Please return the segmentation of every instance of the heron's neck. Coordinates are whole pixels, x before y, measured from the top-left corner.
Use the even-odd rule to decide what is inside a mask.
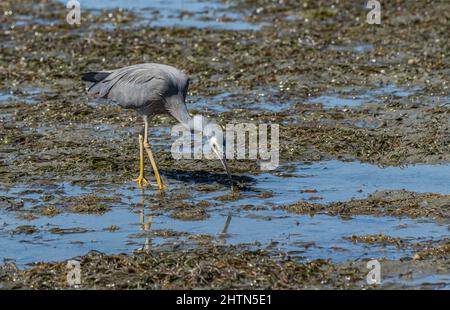
[[[167,111],[181,124],[187,129],[191,130],[191,124],[193,124],[193,118],[189,113],[184,103],[180,104],[179,103],[171,104],[169,103]]]
[[[171,105],[169,104],[169,111],[172,116],[187,129],[193,131],[202,131],[204,127],[208,124],[207,118],[200,116],[191,116],[187,109],[187,108],[184,102],[177,101],[175,104]]]

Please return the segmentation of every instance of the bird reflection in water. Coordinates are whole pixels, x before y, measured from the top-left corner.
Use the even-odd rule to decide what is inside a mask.
[[[140,225],[139,226],[141,231],[143,231],[145,235],[145,240],[143,245],[141,249],[138,249],[142,251],[149,252],[151,249],[151,244],[152,244],[149,232],[150,232],[152,224],[153,224],[153,216],[150,212],[150,214],[146,216],[145,213],[145,193],[143,188],[141,188],[140,193],[141,199],[139,203],[140,207],[139,215],[140,219],[139,221]]]
[[[226,244],[226,240],[229,236],[228,230],[231,222],[232,216],[231,211],[228,215],[221,232],[219,234],[219,244],[223,245]]]
[[[150,233],[153,222],[153,216],[150,211],[148,215],[145,214],[145,193],[144,188],[140,188],[140,196],[141,198],[139,204],[140,208],[139,215],[139,223],[140,231],[144,231],[145,238],[143,246],[138,251],[150,252],[152,245],[152,241],[150,237]],[[232,217],[231,211],[227,217],[221,231],[218,235],[219,240],[219,244],[226,245],[226,239],[230,236],[228,232]]]

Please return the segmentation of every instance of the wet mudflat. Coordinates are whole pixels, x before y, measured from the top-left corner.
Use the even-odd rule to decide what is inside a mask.
[[[66,9],[61,2],[23,0],[1,4],[1,44],[0,71],[4,77],[0,86],[0,240],[1,248],[0,288],[68,288],[66,261],[75,257],[81,262],[84,288],[377,288],[366,283],[366,261],[376,258],[382,263],[383,288],[449,288],[450,152],[447,18],[448,2],[436,1],[430,6],[400,2],[401,12],[392,4],[384,5],[384,24],[376,29],[364,22],[367,10],[349,2],[332,6],[326,1],[286,1],[282,7],[267,1],[190,2],[136,2],[125,7],[125,2],[87,1],[81,25],[76,27],[65,24]],[[172,120],[166,117],[156,118],[150,130],[151,143],[169,188],[162,193],[151,187],[141,190],[130,180],[137,176],[138,149],[136,136],[141,125],[134,113],[107,102],[88,99],[78,76],[83,71],[128,65],[143,62],[161,62],[176,65],[193,77],[187,107],[194,113],[210,115],[222,124],[246,122],[280,124],[280,167],[273,171],[260,171],[258,161],[230,160],[230,165],[240,189],[232,194],[218,160],[174,160],[170,154]]]

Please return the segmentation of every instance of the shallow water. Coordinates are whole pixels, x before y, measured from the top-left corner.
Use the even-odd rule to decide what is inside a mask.
[[[81,0],[81,9],[84,7],[95,10],[116,9],[125,9],[130,10],[144,18],[144,22],[139,22],[140,25],[145,25],[157,27],[184,27],[207,28],[212,28],[234,30],[258,30],[262,24],[253,24],[243,21],[244,16],[230,11],[225,3],[218,1],[184,0],[155,0],[151,1],[145,0],[128,1],[122,0]],[[58,0],[61,2],[66,3],[66,1]],[[109,28],[114,26],[108,25]]]
[[[252,176],[248,189],[242,192],[243,198],[235,201],[220,201],[213,198],[230,193],[225,185],[219,185],[216,191],[207,193],[197,190],[196,180],[191,178],[188,183],[175,178],[169,178],[169,193],[188,192],[193,196],[182,200],[192,204],[198,201],[206,200],[212,203],[208,210],[209,218],[198,221],[182,221],[170,217],[171,210],[154,208],[154,202],[159,200],[154,190],[148,189],[143,193],[132,184],[103,184],[96,181],[84,186],[46,181],[8,187],[4,184],[0,185],[0,195],[3,199],[0,215],[0,259],[13,260],[20,265],[35,261],[61,260],[84,254],[91,249],[108,253],[129,252],[144,247],[177,245],[183,247],[196,245],[189,235],[210,235],[215,243],[246,244],[251,247],[286,251],[302,260],[329,258],[336,261],[354,260],[364,258],[383,258],[396,259],[412,253],[411,247],[400,248],[389,246],[354,243],[342,238],[357,235],[382,233],[394,237],[401,237],[412,243],[439,240],[448,235],[448,225],[431,222],[431,220],[368,216],[355,216],[350,219],[324,215],[297,215],[271,207],[278,205],[309,199],[313,196],[323,198],[314,202],[340,201],[363,197],[376,190],[393,189],[404,189],[420,192],[450,193],[448,182],[450,175],[450,165],[420,165],[403,168],[384,168],[357,162],[324,161],[310,164],[299,163],[284,166],[275,173],[266,173]],[[46,204],[43,197],[51,194],[54,198],[50,202],[62,203],[66,197],[92,194],[100,196],[121,197],[119,201],[110,203],[112,210],[102,215],[89,215],[70,213],[62,213],[51,218],[43,217],[31,220],[24,220],[16,217],[35,206]],[[22,225],[33,225],[37,231],[29,235],[15,233],[15,229]],[[182,233],[178,236],[162,237],[157,232],[161,230],[172,230]],[[15,203],[23,202],[23,206],[16,211],[8,207],[8,200]],[[226,236],[220,236],[229,215],[231,219]],[[273,197],[261,198],[260,192],[273,191]],[[119,229],[113,232],[104,229],[115,224]],[[305,189],[316,189],[317,193],[301,193]],[[65,233],[58,234],[55,228],[66,229]],[[244,208],[254,204],[258,209]]]
[[[334,45],[329,47],[331,50],[338,51],[345,51],[343,52],[349,51],[355,53],[364,53],[373,50],[374,46],[372,44],[362,43],[361,44],[357,44],[349,46],[338,46]]]
[[[0,93],[0,102],[4,102],[13,101],[17,99],[17,97],[12,94],[8,93]]]
[[[255,90],[244,100],[238,95],[240,94],[225,92],[214,96],[206,97],[196,96],[188,99],[187,105],[189,109],[198,112],[206,112],[210,111],[217,112],[227,112],[244,108],[258,115],[261,111],[266,112],[281,112],[287,110],[292,105],[292,101],[281,101],[277,98],[273,98],[277,94],[273,92],[264,92]]]
[[[318,202],[345,201],[355,198],[364,198],[371,192],[392,189],[403,189],[416,192],[429,192],[445,194],[450,194],[450,187],[448,183],[450,176],[450,165],[428,165],[424,164],[408,166],[403,168],[397,167],[382,167],[357,161],[349,162],[343,162],[335,160],[307,164],[292,164],[289,173],[293,173],[297,176],[285,178],[271,174],[263,174],[258,176],[258,188],[266,190],[272,189],[280,195],[269,199],[274,202],[281,199],[282,203],[288,203],[303,199],[308,199],[311,195],[323,197]],[[318,193],[310,194],[306,193],[300,195],[298,191],[311,188],[316,189]]]
[[[265,91],[254,90],[244,102],[237,94],[226,92],[214,96],[206,97],[197,96],[189,98],[188,107],[193,110],[200,111],[227,112],[244,108],[253,110],[257,115],[260,111],[269,112],[280,112],[288,110],[292,105],[294,101],[290,100],[284,101],[280,100],[278,91],[273,90]],[[401,87],[389,84],[378,86],[372,89],[357,89],[349,88],[339,89],[334,92],[305,100],[304,103],[311,104],[322,104],[325,108],[342,107],[358,107],[367,104],[378,104],[382,103],[389,97],[407,98],[416,94],[421,89],[418,87]],[[448,102],[447,98],[443,96],[437,96],[433,100],[441,103]]]
[[[338,90],[337,93],[327,94],[312,98],[306,101],[306,103],[319,103],[328,108],[339,107],[357,107],[366,104],[383,102],[387,97],[398,97],[400,98],[412,96],[421,89],[418,87],[400,87],[395,85],[387,84],[389,85],[379,86],[373,89],[366,90],[362,89],[348,89]]]
[[[163,238],[152,235],[152,230],[170,229],[176,231],[215,236],[215,243],[224,244],[246,244],[253,248],[273,249],[285,251],[302,259],[329,258],[335,261],[344,261],[348,259],[377,258],[397,259],[403,256],[411,254],[411,248],[399,249],[394,246],[356,244],[342,238],[354,235],[374,234],[382,232],[390,236],[404,238],[411,242],[418,242],[439,239],[448,235],[447,226],[424,221],[386,217],[358,216],[348,220],[337,217],[322,215],[312,217],[304,215],[291,215],[284,212],[258,211],[258,216],[270,216],[270,220],[254,216],[253,212],[241,212],[231,218],[227,237],[219,238],[228,215],[215,212],[205,221],[185,221],[175,220],[165,215],[153,216],[151,227],[148,232],[144,231],[140,222],[139,207],[134,210],[124,207],[115,207],[112,211],[100,216],[69,214],[62,214],[50,219],[42,218],[26,222],[30,225],[34,225],[39,231],[31,235],[16,235],[11,233],[12,229],[25,223],[23,221],[7,216],[1,220],[7,220],[8,225],[1,224],[0,234],[2,238],[2,260],[12,260],[21,265],[29,262],[38,261],[61,260],[84,254],[91,249],[109,253],[130,252],[139,248],[168,244],[181,244],[191,242],[183,236]],[[59,234],[52,232],[52,228],[71,230],[81,228],[88,232]],[[118,226],[120,230],[113,232],[103,230],[113,224]]]
[[[6,92],[0,92],[0,106],[4,103],[14,102],[17,101],[24,102],[28,104],[32,104],[36,103],[39,96],[45,93],[49,93],[49,90],[45,88],[35,87],[24,87],[22,88],[21,88],[20,92],[16,93],[11,91],[10,92],[4,91]]]
[[[412,286],[419,286],[423,289],[429,289],[450,290],[450,274],[433,274],[435,275],[430,275],[419,277],[414,277],[406,281],[399,281],[395,284],[406,284]],[[396,283],[393,281],[383,282],[386,283]]]

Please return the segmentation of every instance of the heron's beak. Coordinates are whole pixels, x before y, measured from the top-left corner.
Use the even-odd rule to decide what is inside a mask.
[[[226,159],[226,157],[222,148],[217,142],[215,138],[214,137],[209,139],[210,141],[210,145],[213,151],[219,159],[221,162],[229,178],[231,187],[233,190],[233,183],[231,175]]]

